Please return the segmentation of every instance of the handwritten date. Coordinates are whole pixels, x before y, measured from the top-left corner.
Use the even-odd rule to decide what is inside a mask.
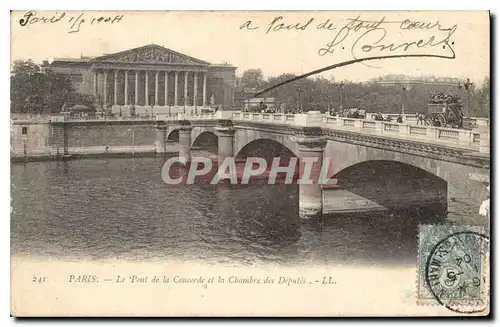
[[[81,28],[86,25],[116,24],[122,21],[124,15],[104,16],[91,16],[85,13],[71,14],[64,12],[55,14],[51,16],[41,16],[35,11],[29,11],[24,14],[23,18],[19,22],[20,26],[26,27],[34,25],[64,23],[68,25],[68,33],[75,33],[80,32]]]

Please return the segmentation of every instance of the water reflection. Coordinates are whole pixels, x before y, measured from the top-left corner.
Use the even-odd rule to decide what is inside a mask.
[[[399,214],[329,215],[321,222],[300,223],[298,216],[298,185],[165,185],[161,179],[161,169],[165,158],[139,158],[133,159],[98,159],[61,162],[47,162],[13,165],[11,170],[12,192],[11,240],[13,254],[72,259],[93,259],[114,258],[134,260],[161,260],[171,258],[254,265],[264,263],[293,264],[327,264],[347,263],[415,265],[417,252],[417,232],[419,223],[437,222],[431,213],[414,216]]]

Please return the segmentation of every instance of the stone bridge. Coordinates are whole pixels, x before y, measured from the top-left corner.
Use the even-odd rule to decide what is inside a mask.
[[[325,116],[315,112],[294,115],[233,112],[218,112],[217,115],[209,114],[194,116],[156,117],[156,140],[157,154],[165,151],[165,140],[179,141],[179,156],[189,161],[192,148],[210,146],[218,152],[219,161],[229,156],[240,158],[251,156],[275,156],[316,157],[321,162],[324,157],[330,158],[329,176],[336,178],[339,184],[332,187],[323,187],[319,185],[299,185],[299,207],[302,217],[306,218],[318,215],[324,211],[333,212],[392,209],[402,210],[411,209],[420,210],[431,207],[441,216],[462,210],[470,210],[470,215],[477,215],[479,206],[488,194],[484,182],[489,182],[490,163],[489,150],[489,130],[462,130],[427,126]]]

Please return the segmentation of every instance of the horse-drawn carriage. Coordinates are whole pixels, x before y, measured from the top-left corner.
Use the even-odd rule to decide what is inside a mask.
[[[444,92],[436,95],[432,95],[427,108],[427,113],[423,114],[420,114],[419,121],[423,121],[427,125],[443,127],[462,128],[463,126],[463,118],[462,105],[460,101],[460,97],[457,95],[445,95]]]
[[[366,117],[366,110],[364,110],[356,108],[352,108],[350,109],[344,109],[342,113],[341,114],[342,117],[350,118],[363,119]]]

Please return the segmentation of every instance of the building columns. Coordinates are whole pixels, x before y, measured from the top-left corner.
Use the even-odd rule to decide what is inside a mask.
[[[106,70],[104,70],[104,82],[103,95],[104,99],[103,100],[104,108],[108,107],[107,106],[108,101],[107,94],[107,79],[108,75]]]
[[[140,93],[140,82],[139,77],[141,70],[132,69],[123,69],[124,85],[123,91],[124,97],[123,104],[120,98],[121,96],[121,86],[119,82],[121,72],[120,69],[101,69],[101,71],[95,69],[93,73],[93,94],[97,99],[102,96],[102,103],[104,108],[110,105],[116,106],[122,104],[126,106],[132,104],[138,106],[143,104],[139,101]],[[164,91],[164,101],[163,106],[177,106],[181,105],[188,106],[207,106],[207,72],[193,72],[193,84],[190,86],[188,82],[190,71],[175,71],[174,90],[173,99],[170,99],[169,88],[169,70],[154,70],[155,76],[155,86],[154,90],[155,94],[154,101],[154,106],[160,106],[160,77],[163,71],[165,80]],[[149,98],[150,94],[149,85],[149,73],[153,73],[153,71],[144,71],[145,75],[144,96],[145,97],[144,106],[149,106],[153,104],[153,100]],[[180,85],[179,76],[180,72],[184,75],[183,88],[184,103],[179,103],[179,89]],[[134,91],[129,90],[129,71],[135,71],[135,87]],[[113,74],[114,78],[113,85],[108,85],[109,80],[108,75]],[[199,93],[200,82],[202,82],[202,99],[198,99]],[[134,101],[131,100],[132,91],[134,94]],[[198,80],[201,78],[200,74],[202,74],[203,81]],[[188,92],[191,86],[192,93]],[[99,80],[102,73],[102,81]],[[202,100],[201,105],[199,100]],[[101,90],[101,83],[103,84]]]
[[[164,104],[165,106],[169,105],[168,96],[168,71],[165,71],[164,73],[165,77],[164,94]]]
[[[188,73],[189,73],[187,70],[184,74],[184,106],[188,106]]]
[[[147,69],[145,72],[145,106],[148,106],[149,104],[149,96],[148,87],[149,81],[148,74],[149,76]]]
[[[198,86],[197,79],[198,81],[198,76],[196,72],[195,71],[193,75],[194,83],[193,100],[193,106],[197,107],[197,90]]]
[[[177,106],[178,104],[178,76],[179,72],[177,70],[175,73],[174,90],[174,106]]]
[[[134,98],[135,105],[139,105],[139,71],[136,70],[135,73],[135,100]]]
[[[95,97],[97,98],[98,94],[98,72],[96,69],[94,72],[94,88],[93,92]]]
[[[157,106],[159,105],[159,71],[155,71],[155,101],[154,105]]]
[[[124,75],[124,105],[127,106],[128,104],[128,70],[125,70]]]
[[[207,106],[206,96],[207,92],[207,72],[203,73],[203,104],[202,104],[204,107]]]
[[[114,103],[112,104],[117,105],[118,105],[118,70],[114,70]]]

